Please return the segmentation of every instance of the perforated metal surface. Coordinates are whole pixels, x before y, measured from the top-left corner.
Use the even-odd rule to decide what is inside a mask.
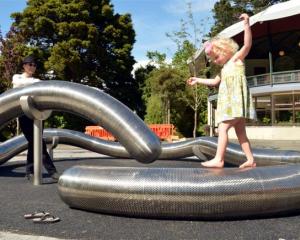
[[[293,211],[300,209],[300,166],[285,166],[265,167],[250,169],[212,169],[190,168],[130,168],[86,166],[75,166],[64,172],[59,181],[59,192],[62,199],[71,207],[107,213],[122,214],[133,216],[152,217],[158,217],[195,218],[193,217],[220,219],[221,218],[266,215]]]

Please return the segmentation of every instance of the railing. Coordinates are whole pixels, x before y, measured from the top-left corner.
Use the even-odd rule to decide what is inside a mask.
[[[175,135],[175,128],[173,124],[151,124],[147,126],[162,140],[166,140],[171,141],[178,138],[179,137]],[[116,139],[111,133],[107,131],[103,128],[99,126],[86,126],[85,133],[91,136],[100,138],[106,140],[115,141]]]
[[[258,75],[247,77],[248,85],[250,87],[255,87],[269,85],[280,84],[287,83],[291,83],[300,82],[300,70],[298,70],[294,71],[276,72],[275,72],[271,74],[270,73],[266,74]]]

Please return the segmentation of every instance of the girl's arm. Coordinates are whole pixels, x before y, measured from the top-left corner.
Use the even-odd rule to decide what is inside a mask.
[[[245,59],[249,52],[251,48],[252,44],[252,35],[249,21],[249,17],[247,14],[243,13],[242,15],[241,13],[240,19],[243,19],[244,21],[244,44],[242,48],[234,55],[234,60],[238,60],[238,59],[242,61]]]
[[[194,85],[198,83],[208,86],[216,86],[220,83],[221,79],[219,76],[217,76],[213,79],[207,79],[194,77],[190,77],[187,81],[187,84],[192,85]]]

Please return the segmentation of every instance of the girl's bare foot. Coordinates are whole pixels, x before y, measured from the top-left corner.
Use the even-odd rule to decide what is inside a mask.
[[[246,162],[240,165],[239,168],[256,167],[256,163],[252,161],[246,161]]]
[[[209,160],[211,161],[206,161],[200,164],[203,166],[209,168],[223,168],[224,166],[224,161],[220,160],[213,158],[215,159]]]

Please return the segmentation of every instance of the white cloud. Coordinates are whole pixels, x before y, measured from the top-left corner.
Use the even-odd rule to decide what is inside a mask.
[[[145,67],[149,62],[149,60],[139,60],[141,61],[137,61],[133,66],[133,72],[137,69],[141,67]]]
[[[144,60],[139,60],[133,65],[133,69],[131,73],[134,77],[134,73],[138,68],[142,67],[146,67],[150,62],[150,60],[146,59],[142,59]],[[170,64],[172,61],[172,59],[166,59],[166,63]],[[157,64],[150,64],[155,66]]]

